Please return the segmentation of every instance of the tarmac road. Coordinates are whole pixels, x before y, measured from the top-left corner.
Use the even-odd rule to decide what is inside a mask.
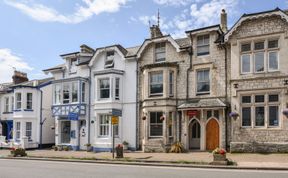
[[[128,165],[122,165],[87,163],[82,163],[54,161],[18,160],[0,159],[0,178],[71,178],[189,178],[231,178],[288,178],[288,171],[250,170],[214,169],[190,168],[165,167]]]

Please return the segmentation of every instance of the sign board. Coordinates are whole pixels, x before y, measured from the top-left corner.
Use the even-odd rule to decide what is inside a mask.
[[[196,110],[189,110],[188,112],[187,110],[187,115],[190,117],[196,116],[198,113],[198,111]]]
[[[112,116],[111,121],[112,125],[117,125],[119,121],[119,117],[117,116]]]
[[[121,118],[122,114],[122,110],[116,109],[112,109],[112,116],[120,116]]]
[[[76,121],[79,120],[79,116],[78,113],[69,112],[68,116],[68,120],[72,120]]]

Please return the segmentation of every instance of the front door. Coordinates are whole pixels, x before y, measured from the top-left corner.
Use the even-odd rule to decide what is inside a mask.
[[[62,121],[61,124],[61,143],[64,144],[70,144],[70,138],[71,126],[71,122],[69,121]]]
[[[219,147],[219,126],[218,122],[214,119],[210,119],[206,126],[206,150],[213,150],[218,147]]]
[[[86,145],[87,143],[87,138],[86,140],[87,136],[86,124],[86,120],[81,120],[80,123],[80,128],[79,132],[80,136],[80,142],[79,146],[80,144],[80,149],[82,150],[86,149],[85,143]]]
[[[200,149],[200,138],[201,128],[199,122],[195,119],[190,123],[189,130],[190,130],[189,134],[190,138],[189,147],[191,149]]]

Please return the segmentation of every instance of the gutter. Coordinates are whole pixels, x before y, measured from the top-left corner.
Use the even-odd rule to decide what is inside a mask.
[[[42,107],[43,103],[43,92],[40,88],[39,90],[40,92],[40,139],[39,143],[40,141],[39,147],[41,150],[42,146],[42,142],[43,132],[42,134],[43,130],[43,120],[42,122],[43,118],[43,105]]]
[[[191,33],[189,34],[190,38],[191,44],[190,48],[188,48],[189,58],[189,68],[187,69],[186,76],[186,101],[188,101],[189,97],[189,72],[190,72],[192,68],[192,64],[193,48],[193,41]]]
[[[138,97],[139,97],[138,91],[139,81],[139,73],[138,66],[139,66],[137,58],[135,56],[136,64],[136,87],[137,85],[136,90],[136,150],[137,148],[140,149],[139,140],[140,139],[139,134],[140,136],[139,131],[140,130],[139,127],[140,127],[139,122],[140,122],[139,119],[140,121],[139,112],[140,114],[139,109],[140,109],[139,105],[139,101]]]
[[[88,89],[89,87],[88,91],[89,89],[88,94],[89,97],[88,102],[88,122],[87,126],[88,124],[88,130],[87,128],[88,132],[88,144],[90,144],[90,137],[91,133],[90,132],[91,116],[91,86],[92,88],[91,83],[92,83],[91,80],[91,71],[92,73],[91,68],[89,65],[87,65],[89,69],[89,77],[88,81],[89,85]]]
[[[225,44],[223,45],[225,52],[225,70],[224,68],[225,72],[225,101],[226,105],[225,110],[225,148],[227,151],[228,145],[228,125],[227,123],[228,119],[227,115],[228,109],[227,104],[228,106],[228,89],[227,91],[228,83],[228,77],[227,79],[228,75],[227,66],[228,66],[227,55],[227,46],[226,48]]]

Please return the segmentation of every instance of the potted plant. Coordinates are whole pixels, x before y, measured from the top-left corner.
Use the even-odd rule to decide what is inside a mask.
[[[146,116],[142,116],[142,120],[146,120]]]
[[[221,148],[222,149],[216,148],[217,149],[213,150],[212,155],[213,153],[213,159],[214,163],[216,161],[227,161],[226,157],[226,153],[227,153],[225,149]]]
[[[282,114],[286,116],[288,119],[288,108],[285,108],[282,112]]]
[[[86,145],[85,143],[86,149],[87,152],[91,152],[92,150],[92,145],[89,143],[87,143]]]
[[[164,121],[165,120],[165,116],[163,114],[160,118],[161,121]]]
[[[236,112],[231,112],[230,114],[229,112],[229,117],[233,118],[235,121],[238,117],[240,115]]]
[[[123,144],[123,148],[124,150],[128,150],[128,145],[130,144],[126,141],[123,141],[122,144]]]

